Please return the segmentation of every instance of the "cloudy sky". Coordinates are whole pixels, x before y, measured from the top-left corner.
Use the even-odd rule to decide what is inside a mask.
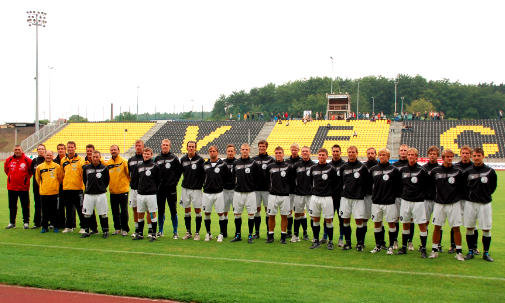
[[[66,118],[78,112],[92,121],[110,117],[110,104],[114,102],[115,114],[120,110],[136,112],[137,90],[139,98],[139,112],[179,112],[185,110],[211,110],[213,103],[220,95],[262,86],[270,82],[278,84],[311,77],[332,75],[331,55],[334,59],[333,77],[356,78],[371,75],[381,75],[392,78],[399,73],[422,76],[429,79],[448,79],[464,83],[505,82],[503,1],[275,1],[102,1],[1,1],[0,6],[0,99],[4,109],[0,111],[0,122],[33,121],[35,116],[35,28],[27,26],[26,10],[41,10],[47,13],[48,27],[39,29],[39,90],[40,118]]]

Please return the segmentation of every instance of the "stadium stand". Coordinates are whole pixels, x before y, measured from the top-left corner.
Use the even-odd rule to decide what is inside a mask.
[[[298,143],[300,147],[309,146],[313,156],[317,155],[317,150],[322,147],[328,149],[331,156],[331,147],[335,144],[340,144],[343,156],[347,156],[347,147],[353,145],[357,146],[360,158],[366,156],[366,149],[374,146],[377,150],[386,147],[389,133],[390,125],[387,120],[379,120],[375,121],[363,120],[354,121],[336,120],[317,120],[305,123],[299,120],[291,120],[288,125],[285,121],[283,124],[276,124],[273,130],[268,137],[269,146],[268,153],[273,154],[275,147],[280,145],[288,154],[291,144]]]
[[[110,145],[117,144],[122,151],[126,151],[134,144],[136,140],[140,138],[156,124],[149,122],[97,122],[95,123],[70,123],[64,128],[47,140],[44,143],[48,149],[56,150],[57,144],[69,141],[75,141],[77,146],[77,153],[85,153],[85,146],[88,144],[93,144],[97,150],[103,153],[109,153]]]
[[[169,121],[158,130],[145,144],[152,148],[155,153],[161,152],[160,145],[162,140],[166,138],[171,140],[171,152],[178,154],[183,154],[187,152],[185,144],[189,141],[197,141],[197,152],[204,154],[208,153],[208,147],[212,145],[216,145],[221,155],[225,154],[227,144],[235,144],[238,150],[241,144],[247,142],[253,142],[255,138],[263,127],[264,122],[260,121]]]
[[[459,154],[460,148],[464,145],[468,145],[473,148],[478,147],[483,147],[486,157],[493,158],[505,158],[505,122],[498,120],[481,120],[461,121],[443,120],[441,121],[411,121],[405,122],[405,127],[402,129],[401,142],[410,146],[416,147],[419,151],[421,156],[425,156],[430,145],[435,145],[447,149],[452,149],[455,153]]]

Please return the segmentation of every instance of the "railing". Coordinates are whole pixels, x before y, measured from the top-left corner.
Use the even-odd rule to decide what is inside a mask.
[[[62,121],[58,121],[58,122],[51,123],[45,126],[38,131],[40,132],[35,132],[35,133],[31,135],[21,142],[21,146],[23,150],[27,152],[33,148],[37,144],[51,135],[57,130],[63,127],[66,123]]]

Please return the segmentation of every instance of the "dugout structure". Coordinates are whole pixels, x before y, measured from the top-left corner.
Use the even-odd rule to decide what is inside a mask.
[[[327,107],[326,116],[328,120],[343,120],[347,119],[350,115],[351,110],[351,99],[350,95],[346,93],[346,94],[326,94],[327,100]]]

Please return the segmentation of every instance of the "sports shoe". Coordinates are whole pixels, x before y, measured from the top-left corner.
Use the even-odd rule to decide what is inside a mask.
[[[217,238],[217,242],[221,242],[219,243],[223,242],[223,236],[224,238],[223,234],[219,234]]]
[[[53,231],[55,233],[59,233],[59,229],[58,228],[54,228]]]
[[[134,231],[131,235],[132,238],[135,238],[137,235],[136,231],[135,233]]]
[[[204,242],[205,241],[207,242],[212,240],[213,238],[211,234],[207,233],[205,236]],[[195,235],[195,241],[196,239],[196,233]]]
[[[63,228],[65,229],[61,232],[64,233],[68,233],[73,232],[73,229],[69,228]]]
[[[105,239],[109,237],[109,232],[103,232],[102,238],[103,237]]]
[[[333,250],[334,249],[334,245],[332,241],[328,241],[327,248],[329,250]]]
[[[358,245],[357,244],[356,249],[358,252],[363,252],[363,248],[364,249],[362,245]]]
[[[154,235],[148,235],[149,239],[149,242],[153,242],[157,240],[157,237]]]
[[[462,253],[458,253],[455,255],[455,259],[459,261],[465,261],[465,258]]]
[[[491,256],[487,253],[484,253],[482,258],[487,261],[490,262],[494,262],[494,259],[490,257]]]
[[[195,241],[199,241],[200,240],[200,236],[199,233],[195,233],[194,238]]]
[[[49,231],[47,229],[43,228],[42,228],[40,232],[41,233],[46,233]]]
[[[394,241],[393,245],[393,249],[396,250],[399,248],[398,243],[398,241]]]
[[[344,242],[343,239],[339,239],[338,242],[338,247],[343,247],[344,246]]]
[[[38,229],[41,227],[39,226],[35,225],[30,229]]]
[[[414,246],[412,242],[408,242],[408,250],[410,251],[414,251]]]
[[[121,234],[121,230],[115,230],[115,231],[110,234],[112,235],[120,235]]]
[[[456,253],[456,248],[455,247],[451,247],[448,251],[449,254],[453,254]]]
[[[53,225],[49,225],[49,229],[53,229],[55,227]]]
[[[474,258],[474,254],[472,252],[468,252],[466,256],[463,258],[466,260],[470,260]]]
[[[300,241],[299,237],[298,237],[294,235],[293,235],[290,241],[291,242],[293,243],[300,242]]]
[[[352,248],[351,244],[344,244],[344,247],[343,245],[342,250],[351,250]]]
[[[324,239],[324,238],[320,240],[321,245],[322,244],[326,244],[327,243],[327,239]]]
[[[286,236],[286,238],[291,238],[293,236],[292,232],[288,232]]]
[[[172,239],[176,240],[180,238],[179,237],[178,233],[174,233]]]
[[[393,255],[394,253],[393,247],[390,246],[389,248],[388,246],[387,253],[385,254],[389,255]]]
[[[248,237],[248,242],[249,244],[253,244],[253,237],[254,236],[250,235]]]
[[[476,255],[480,255],[480,251],[476,248],[474,250],[474,254]]]
[[[286,239],[285,238],[281,238],[280,241],[281,244],[287,244]]]
[[[15,224],[10,223],[4,228],[7,229],[12,229],[16,227]]]
[[[143,235],[137,233],[133,233],[135,234],[132,234],[132,240],[142,240],[144,238]]]
[[[314,242],[313,242],[312,246],[308,247],[311,249],[319,248],[321,246],[321,242],[320,241],[316,241]]]
[[[28,223],[24,223],[23,228],[25,229],[29,229],[29,224]]]
[[[269,244],[274,243],[274,238],[272,237],[270,238],[269,236],[265,241],[265,243]]]
[[[192,234],[188,232],[186,232],[185,236],[182,237],[183,240],[191,239],[192,238]]]
[[[260,238],[259,233],[254,233],[256,234],[252,235],[252,238],[255,239],[259,239]]]
[[[242,240],[240,235],[236,234],[235,237],[229,242],[237,242]]]
[[[164,232],[157,232],[156,236],[157,238],[165,236],[163,234],[163,233]]]
[[[426,249],[422,249],[421,252],[421,258],[426,259],[424,258],[428,258],[427,257]]]
[[[397,253],[397,255],[406,255],[407,253],[407,249],[404,247],[403,247],[399,249]]]
[[[122,236],[125,237],[123,236],[128,236],[128,232],[123,230],[121,233]]]
[[[90,237],[90,234],[85,232],[82,234],[81,234],[80,238],[85,238]]]
[[[98,230],[91,230],[90,233],[91,235],[96,234],[98,234]]]
[[[305,233],[304,232],[302,240],[303,239],[305,241],[309,241],[310,240],[308,235],[309,234]]]
[[[79,234],[83,234],[86,233],[84,228],[82,228],[79,230]]]
[[[438,247],[438,251],[439,253],[443,253],[443,249],[442,245],[439,245]]]
[[[438,258],[439,252],[433,251],[432,251],[429,257],[431,259]]]
[[[370,253],[374,254],[381,251],[381,247],[380,246],[376,246],[373,250],[370,251]]]

